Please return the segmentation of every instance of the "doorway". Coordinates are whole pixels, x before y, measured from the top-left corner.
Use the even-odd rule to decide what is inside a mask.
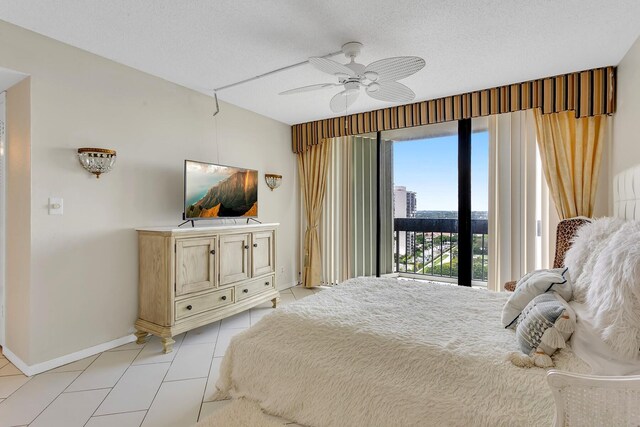
[[[0,95],[0,346],[5,346],[5,306],[6,256],[6,163],[6,154],[7,150],[6,143],[6,92],[1,92]]]
[[[486,119],[468,119],[381,133],[382,139],[393,141],[393,181],[394,271],[402,276],[450,282],[468,286],[474,285],[487,286],[489,260],[488,245],[488,135]]]

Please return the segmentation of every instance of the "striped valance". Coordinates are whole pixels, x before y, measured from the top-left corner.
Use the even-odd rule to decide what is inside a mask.
[[[292,125],[292,148],[295,154],[304,151],[310,146],[320,143],[322,139],[417,126],[537,108],[541,108],[544,114],[571,110],[576,112],[576,117],[582,117],[613,113],[615,109],[615,67],[606,67],[504,86],[436,99],[333,118]]]

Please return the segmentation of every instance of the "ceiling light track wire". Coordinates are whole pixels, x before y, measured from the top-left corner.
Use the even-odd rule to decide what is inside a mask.
[[[216,92],[240,85],[252,81],[266,77],[270,75],[284,71],[290,69],[303,65],[308,64],[309,60],[304,61],[300,62],[280,68],[249,78],[214,89],[214,92]],[[322,58],[327,58],[339,55],[343,53],[342,51],[338,51],[322,56]]]
[[[219,106],[218,101],[217,92],[224,90],[256,80],[281,72],[287,70],[301,66],[309,63],[309,60],[305,60],[297,63],[276,69],[259,75],[226,85],[213,89],[216,109],[212,116],[216,116],[219,112]],[[342,50],[330,53],[320,57],[322,58],[328,58],[342,54],[344,54]]]

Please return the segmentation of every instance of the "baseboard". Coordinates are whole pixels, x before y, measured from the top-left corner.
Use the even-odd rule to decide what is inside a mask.
[[[298,284],[295,280],[294,282],[293,282],[286,284],[282,284],[278,285],[277,289],[278,291],[283,290],[285,290],[295,286]]]
[[[28,365],[12,352],[5,346],[3,346],[3,353],[5,357],[27,376],[31,376],[65,365],[120,346],[135,341],[136,337],[133,335],[128,335],[123,337],[82,350],[53,359],[33,365]]]

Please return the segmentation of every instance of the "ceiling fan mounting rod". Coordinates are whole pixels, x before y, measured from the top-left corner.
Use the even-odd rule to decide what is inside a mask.
[[[246,79],[213,89],[214,93],[256,80],[290,69],[304,65],[310,62],[306,60],[294,64],[283,67]],[[339,55],[345,53],[341,50],[339,51],[330,53],[320,57],[323,58],[328,58]]]

